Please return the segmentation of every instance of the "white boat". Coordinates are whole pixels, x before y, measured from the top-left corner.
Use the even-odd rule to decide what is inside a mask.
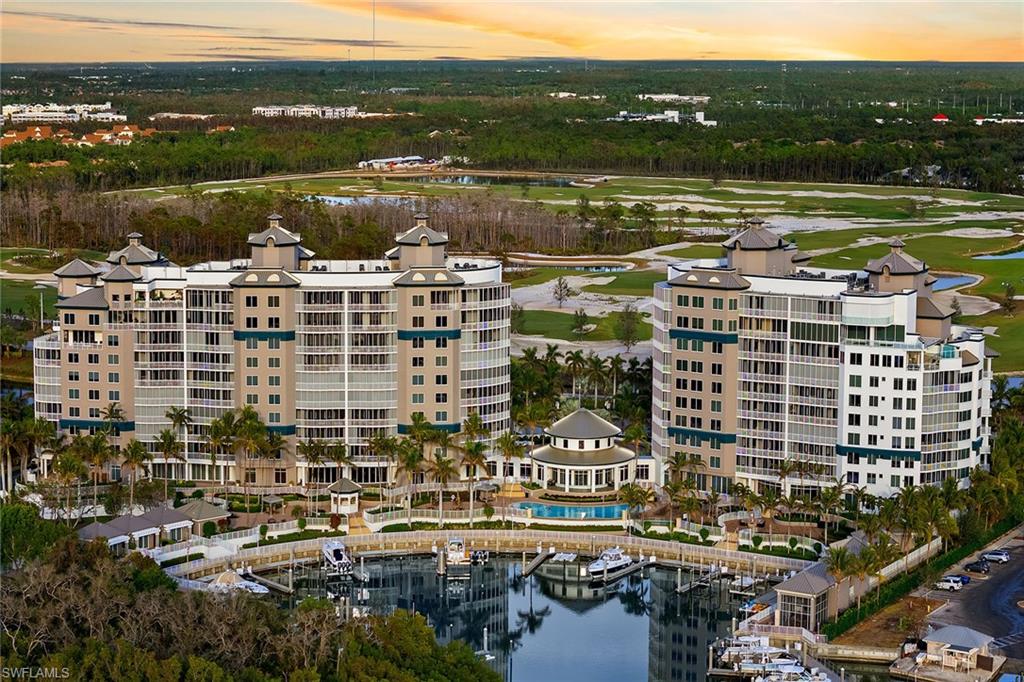
[[[268,594],[270,590],[263,585],[252,581],[246,580],[233,570],[227,570],[217,576],[208,586],[209,591],[221,593],[227,593],[241,591],[259,595]]]
[[[630,556],[624,553],[622,549],[618,547],[614,547],[602,551],[598,559],[592,562],[588,566],[588,572],[593,576],[602,574],[606,572],[611,573],[629,566],[634,562]]]
[[[473,565],[479,565],[486,564],[489,560],[489,550],[474,550],[470,552],[470,560]]]
[[[793,657],[785,654],[776,654],[749,660],[744,660],[739,663],[739,671],[746,673],[761,673],[766,674],[780,672],[793,672],[795,668],[803,669]]]
[[[343,542],[339,540],[328,540],[322,546],[322,554],[327,565],[332,571],[342,575],[346,575],[351,574],[354,568],[354,564]]]
[[[450,537],[446,545],[446,562],[449,568],[453,567],[470,565],[472,561],[470,553],[466,549],[464,541],[461,537]]]

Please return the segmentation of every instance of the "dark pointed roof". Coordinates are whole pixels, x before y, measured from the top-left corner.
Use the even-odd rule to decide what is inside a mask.
[[[952,317],[954,313],[952,309],[947,309],[929,298],[919,296],[917,299],[916,313],[918,318],[927,319],[944,319]]]
[[[732,270],[722,270],[700,269],[695,268],[668,281],[670,286],[732,290],[743,290],[749,288],[750,282]]]
[[[572,439],[594,439],[614,437],[619,435],[622,431],[618,427],[585,408],[578,409],[547,427],[544,431],[553,437]]]
[[[747,221],[748,227],[736,235],[726,240],[722,245],[726,248],[732,250],[738,247],[744,250],[771,250],[784,248],[789,244],[769,229],[765,228],[763,219],[756,216]]]
[[[449,240],[447,236],[425,226],[416,226],[396,238],[396,243],[403,245],[420,245],[422,240],[426,238],[428,246],[447,244]]]
[[[100,270],[90,265],[81,259],[76,258],[55,271],[54,275],[59,278],[74,278],[91,277],[99,274]]]
[[[361,486],[346,478],[342,478],[332,483],[328,488],[328,492],[338,494],[351,494],[361,492]]]
[[[432,269],[414,268],[403,273],[392,282],[396,286],[460,286],[466,281],[460,276],[445,269]]]
[[[126,258],[126,263],[132,265],[151,264],[163,260],[159,253],[143,245],[137,245],[131,244],[120,250],[110,252],[106,260],[109,263],[116,264],[121,262],[122,257]]]
[[[56,308],[63,309],[108,309],[108,304],[102,287],[94,287],[75,295],[59,301],[56,305]]]
[[[301,240],[298,235],[278,226],[274,226],[258,233],[251,233],[248,237],[248,244],[255,246],[266,246],[268,240],[272,238],[276,246],[286,246],[299,244]],[[272,215],[270,219],[275,219]],[[276,219],[280,219],[279,215]]]
[[[298,248],[298,256],[299,260],[312,260],[316,253],[300,245]]]
[[[891,275],[914,275],[927,272],[927,267],[925,263],[902,251],[904,244],[901,240],[896,239],[888,243],[892,250],[883,257],[869,261],[864,270],[869,273],[876,274],[882,274],[887,269]]]
[[[114,282],[135,281],[141,279],[141,276],[122,265],[118,265],[110,271],[104,274],[100,278],[101,280]]]
[[[132,232],[127,235],[127,238],[132,239],[142,239],[143,237],[142,233],[136,232]]]

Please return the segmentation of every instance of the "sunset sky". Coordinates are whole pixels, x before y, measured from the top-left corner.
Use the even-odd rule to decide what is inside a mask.
[[[600,59],[923,60],[966,61],[1019,61],[1024,59],[1024,2],[961,2],[952,0],[760,1],[705,0],[701,2],[630,0],[611,1],[473,0],[377,0],[376,57],[382,59],[581,57]],[[0,62],[182,61],[292,59],[368,59],[372,58],[371,0],[173,1],[135,0],[131,2],[30,2],[7,0],[3,4]]]

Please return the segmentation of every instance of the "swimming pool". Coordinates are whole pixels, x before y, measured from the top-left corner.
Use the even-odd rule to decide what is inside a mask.
[[[627,505],[623,504],[591,506],[579,506],[555,504],[547,504],[535,502],[519,502],[512,505],[518,508],[531,510],[535,518],[574,518],[597,519],[620,519],[623,512],[627,510]]]

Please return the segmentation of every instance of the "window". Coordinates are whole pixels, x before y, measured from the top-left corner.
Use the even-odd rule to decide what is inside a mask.
[[[278,329],[281,327],[280,318],[276,316],[272,316],[268,318],[268,327],[271,329]]]
[[[65,313],[63,317],[65,325],[74,325],[76,319],[75,314],[71,313]]]
[[[268,349],[273,350],[279,350],[281,346],[281,340],[276,338],[271,338],[268,342]]]
[[[247,316],[245,319],[245,327],[248,329],[254,329],[258,327],[258,318],[254,316]]]
[[[80,389],[74,388],[70,388],[68,394],[70,400],[78,400],[80,396]]]
[[[709,466],[712,468],[721,468],[721,457],[717,455],[711,455],[709,458]]]
[[[268,385],[273,386],[281,386],[281,379],[280,375],[272,375],[268,377]]]
[[[436,411],[435,414],[435,422],[440,423],[446,423],[448,418],[448,413],[445,411]]]
[[[860,375],[849,375],[849,386],[858,388],[862,386],[862,381]]]
[[[870,376],[869,379],[869,386],[872,388],[879,388],[880,384],[880,378],[877,376]]]
[[[435,341],[435,348],[440,349],[446,349],[448,346],[448,338],[437,338]]]
[[[255,387],[259,385],[258,379],[258,375],[246,375],[246,385]]]
[[[435,376],[435,385],[447,385],[448,381],[448,376],[443,374]]]
[[[704,296],[693,296],[692,299],[692,307],[697,308],[704,308]]]
[[[268,359],[268,366],[271,368],[281,368],[281,358],[277,357],[272,357]]]
[[[875,395],[871,395],[873,396],[869,396],[869,407],[875,408],[879,406],[879,397]]]
[[[275,469],[274,474],[275,484],[282,485],[287,482],[287,473],[285,469],[277,468],[279,469]]]
[[[849,365],[863,365],[862,353],[851,353],[849,357]]]
[[[99,400],[100,395],[100,391],[97,389],[88,389],[88,399],[92,401]]]
[[[89,417],[93,419],[98,419],[100,416],[100,409],[97,407],[89,407]]]
[[[78,371],[69,371],[68,376],[68,380],[72,382],[76,382],[80,380],[80,376]]]
[[[280,394],[268,394],[268,403],[272,405],[281,405],[281,398]]]
[[[259,401],[258,400],[258,394],[246,394],[246,403],[250,405],[257,405]]]
[[[448,393],[435,393],[435,402],[439,404],[443,404],[447,403],[448,399]]]
[[[245,308],[254,308],[258,307],[258,297],[254,295],[246,295],[245,298]]]
[[[445,356],[439,356],[435,358],[435,363],[436,367],[447,367],[448,363],[448,358]]]
[[[276,308],[280,307],[280,296],[276,295],[270,295],[267,300],[268,302],[268,307],[272,308]]]
[[[256,350],[258,347],[258,343],[257,339],[253,338],[247,338],[246,341],[246,350]]]
[[[89,353],[87,359],[89,364],[99,364],[99,354],[95,353]]]
[[[719,297],[712,298],[712,305],[713,309],[718,310],[724,310],[724,299]]]
[[[268,423],[281,423],[281,412],[268,412]]]
[[[425,298],[424,295],[412,295],[412,305],[418,307],[423,307]]]
[[[858,394],[850,394],[848,400],[849,406],[854,407],[861,407],[861,396]]]
[[[848,445],[860,445],[860,438],[859,434],[855,433],[849,433],[848,436]]]
[[[111,365],[119,365],[119,356],[116,354],[108,354],[107,362]]]
[[[70,407],[69,406],[68,411],[70,417],[79,417],[80,415],[80,408],[78,407]]]
[[[412,367],[424,367],[425,365],[424,357],[420,356],[416,356],[412,358]]]
[[[259,364],[259,358],[250,356],[246,358],[246,368],[258,368]]]
[[[424,404],[424,394],[420,393],[414,393],[412,396],[412,404]]]
[[[448,327],[448,317],[444,315],[435,316],[435,327]]]
[[[76,351],[72,353],[68,353],[68,362],[71,363],[78,363],[79,361],[79,355]]]
[[[118,390],[109,390],[108,393],[108,400],[112,402],[120,402],[120,394]]]
[[[100,314],[89,314],[88,321],[89,325],[100,325]]]
[[[119,337],[116,335],[108,335],[106,340],[109,347],[115,347],[119,346]]]
[[[426,346],[424,344],[424,340],[421,336],[416,338],[412,339],[412,347],[415,349],[422,349]]]
[[[412,326],[415,328],[422,328],[425,326],[424,321],[424,316],[413,316],[412,321]]]
[[[108,372],[108,383],[119,383],[119,372]]]
[[[413,375],[412,380],[412,384],[417,386],[424,385],[424,375]]]
[[[93,371],[88,373],[88,380],[91,382],[99,382],[100,378],[99,372]]]

